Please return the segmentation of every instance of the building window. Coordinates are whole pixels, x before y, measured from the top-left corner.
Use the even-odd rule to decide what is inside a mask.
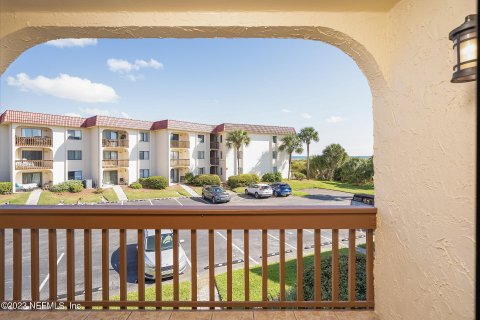
[[[22,183],[24,184],[28,184],[35,183],[39,186],[41,185],[42,181],[42,173],[38,172],[34,172],[32,173],[22,173]]]
[[[223,151],[220,151],[220,159],[223,159]]]
[[[145,142],[149,142],[150,140],[150,133],[148,132],[140,132],[140,141]]]
[[[174,141],[179,141],[179,134],[173,133],[171,135],[171,140]]]
[[[142,160],[149,160],[149,151],[140,151],[139,154],[139,159]]]
[[[103,154],[103,159],[106,160],[117,160],[118,158],[118,152],[116,151],[104,151]]]
[[[273,173],[277,173],[278,171],[278,169],[275,165],[273,168]]]
[[[118,138],[118,133],[114,131],[106,130],[105,133],[105,138],[111,140],[117,140]]]
[[[82,171],[69,171],[68,174],[68,180],[82,180]]]
[[[205,169],[206,168],[202,167],[198,169],[198,174],[205,174]]]
[[[205,159],[205,152],[203,151],[198,151],[198,159]]]
[[[277,151],[273,151],[272,153],[272,157],[273,159],[277,159]]]
[[[277,136],[272,136],[273,143],[277,143]]]
[[[220,175],[223,175],[223,167],[220,167]]]
[[[22,150],[22,159],[31,160],[43,160],[43,155],[42,151],[32,150]]]
[[[68,160],[82,160],[82,151],[76,150],[68,150]]]
[[[239,171],[238,174],[243,174],[243,167],[239,167],[238,170]]]
[[[224,136],[220,135],[220,143],[224,142],[223,141],[223,137]]]
[[[41,137],[42,135],[42,131],[41,129],[29,128],[23,128],[21,129],[22,135],[22,137]]]
[[[82,138],[82,134],[81,130],[67,130],[67,135],[69,140],[81,140]]]
[[[205,135],[198,135],[199,144],[200,143],[204,143],[205,141]]]
[[[149,169],[140,169],[140,178],[148,178],[150,176]]]

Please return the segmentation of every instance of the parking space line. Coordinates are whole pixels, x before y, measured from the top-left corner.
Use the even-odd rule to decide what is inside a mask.
[[[239,251],[244,255],[244,251],[234,244],[232,240],[232,246]],[[226,241],[227,241],[227,238],[219,232],[217,231],[216,233]],[[249,256],[249,259],[253,262],[258,265],[260,265],[260,263],[256,261],[256,260]]]
[[[328,237],[321,235],[321,237],[326,239],[331,242],[332,242],[332,239]],[[339,245],[348,248],[348,246],[344,244],[340,241],[339,240]],[[303,229],[307,232],[313,234],[314,232],[308,229]]]
[[[210,203],[208,202],[204,199],[201,197],[200,196],[200,200],[205,203],[208,204]]]
[[[291,245],[286,241],[285,240],[285,245],[291,248],[296,251],[297,250],[296,247],[295,247]],[[280,242],[280,239],[274,236],[269,233],[267,233],[267,235],[279,242]]]
[[[152,205],[153,207],[153,204],[151,200],[152,199],[148,199],[148,200],[151,206]]]
[[[183,206],[183,204],[176,198],[172,198],[181,206]]]
[[[49,279],[49,272],[46,277],[41,284],[39,288],[39,292],[41,292],[43,288]],[[64,255],[64,254],[63,252],[57,260],[57,263],[56,263],[58,267],[59,262],[60,262]]]

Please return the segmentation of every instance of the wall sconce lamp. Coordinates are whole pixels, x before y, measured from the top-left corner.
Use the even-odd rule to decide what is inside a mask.
[[[478,60],[477,51],[477,14],[472,15],[468,15],[465,19],[464,23],[450,32],[449,38],[453,43],[453,48],[456,53],[456,63],[453,68],[453,75],[451,81],[453,83],[459,83],[473,81],[477,80],[477,58]]]

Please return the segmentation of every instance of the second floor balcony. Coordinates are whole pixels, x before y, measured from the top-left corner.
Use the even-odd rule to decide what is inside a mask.
[[[102,146],[105,147],[121,147],[128,148],[129,146],[129,140],[127,139],[108,139],[104,138],[103,140],[102,138]]]
[[[52,139],[51,137],[41,136],[37,137],[33,137],[15,136],[15,145],[19,147],[52,147]]]
[[[190,164],[190,159],[170,159],[170,166],[172,167],[176,167],[189,166]]]
[[[128,168],[129,166],[129,160],[102,160],[102,168],[117,168],[121,167]]]
[[[170,143],[170,147],[173,148],[190,148],[190,142],[187,140],[171,140]]]
[[[215,141],[211,141],[210,144],[210,149],[220,149],[220,143]]]
[[[16,160],[15,163],[15,169],[18,170],[43,169],[52,169],[53,167],[53,161],[51,160],[31,160],[23,159],[21,160]]]
[[[219,165],[220,163],[220,158],[216,157],[211,157],[210,160],[210,164],[213,165]]]

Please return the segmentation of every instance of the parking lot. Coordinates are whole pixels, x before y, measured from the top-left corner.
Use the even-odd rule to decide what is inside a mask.
[[[351,194],[327,190],[322,190],[305,197],[297,197],[256,199],[252,197],[243,195],[233,195],[230,203],[218,204],[214,206],[249,205],[253,206],[322,205],[350,205]],[[197,235],[197,270],[191,271],[190,230],[180,230],[179,233],[182,246],[188,259],[188,266],[180,280],[189,280],[192,272],[196,272],[199,278],[208,277],[208,230],[198,230]],[[110,230],[109,244],[110,256],[110,295],[119,295],[119,230]],[[129,290],[135,291],[137,279],[137,235],[136,230],[127,230],[127,279]],[[64,298],[66,294],[66,230],[57,230],[57,246],[58,290],[59,298]],[[101,230],[92,230],[92,268],[93,282],[92,286],[97,294],[93,296],[98,298],[102,290],[101,285]],[[119,203],[115,205],[175,206],[213,206],[209,202],[197,197],[154,200],[147,200]],[[48,237],[47,230],[40,230],[40,292],[42,300],[48,298]],[[76,292],[80,300],[83,293],[83,233],[80,229],[75,232],[75,258],[76,272],[75,276]],[[215,274],[226,272],[226,230],[215,230]],[[30,241],[29,232],[23,231],[23,298],[27,299],[30,295]],[[13,256],[12,251],[12,235],[11,230],[6,230],[6,280],[5,284],[7,299],[11,297],[12,279],[13,272],[12,267]],[[250,237],[249,258],[251,267],[261,266],[261,230],[250,230]],[[234,269],[243,268],[244,251],[243,242],[243,230],[233,230],[233,251]],[[269,263],[278,261],[279,249],[279,230],[268,230],[268,245]],[[297,258],[296,230],[286,230],[286,259]],[[303,239],[303,255],[313,254],[314,235],[312,230],[305,229]],[[321,230],[322,250],[331,250],[331,230]],[[348,230],[340,230],[340,248],[348,246]],[[365,242],[363,232],[357,231],[357,245]],[[171,282],[171,279],[164,279],[165,283]],[[147,287],[154,283],[147,281]]]

